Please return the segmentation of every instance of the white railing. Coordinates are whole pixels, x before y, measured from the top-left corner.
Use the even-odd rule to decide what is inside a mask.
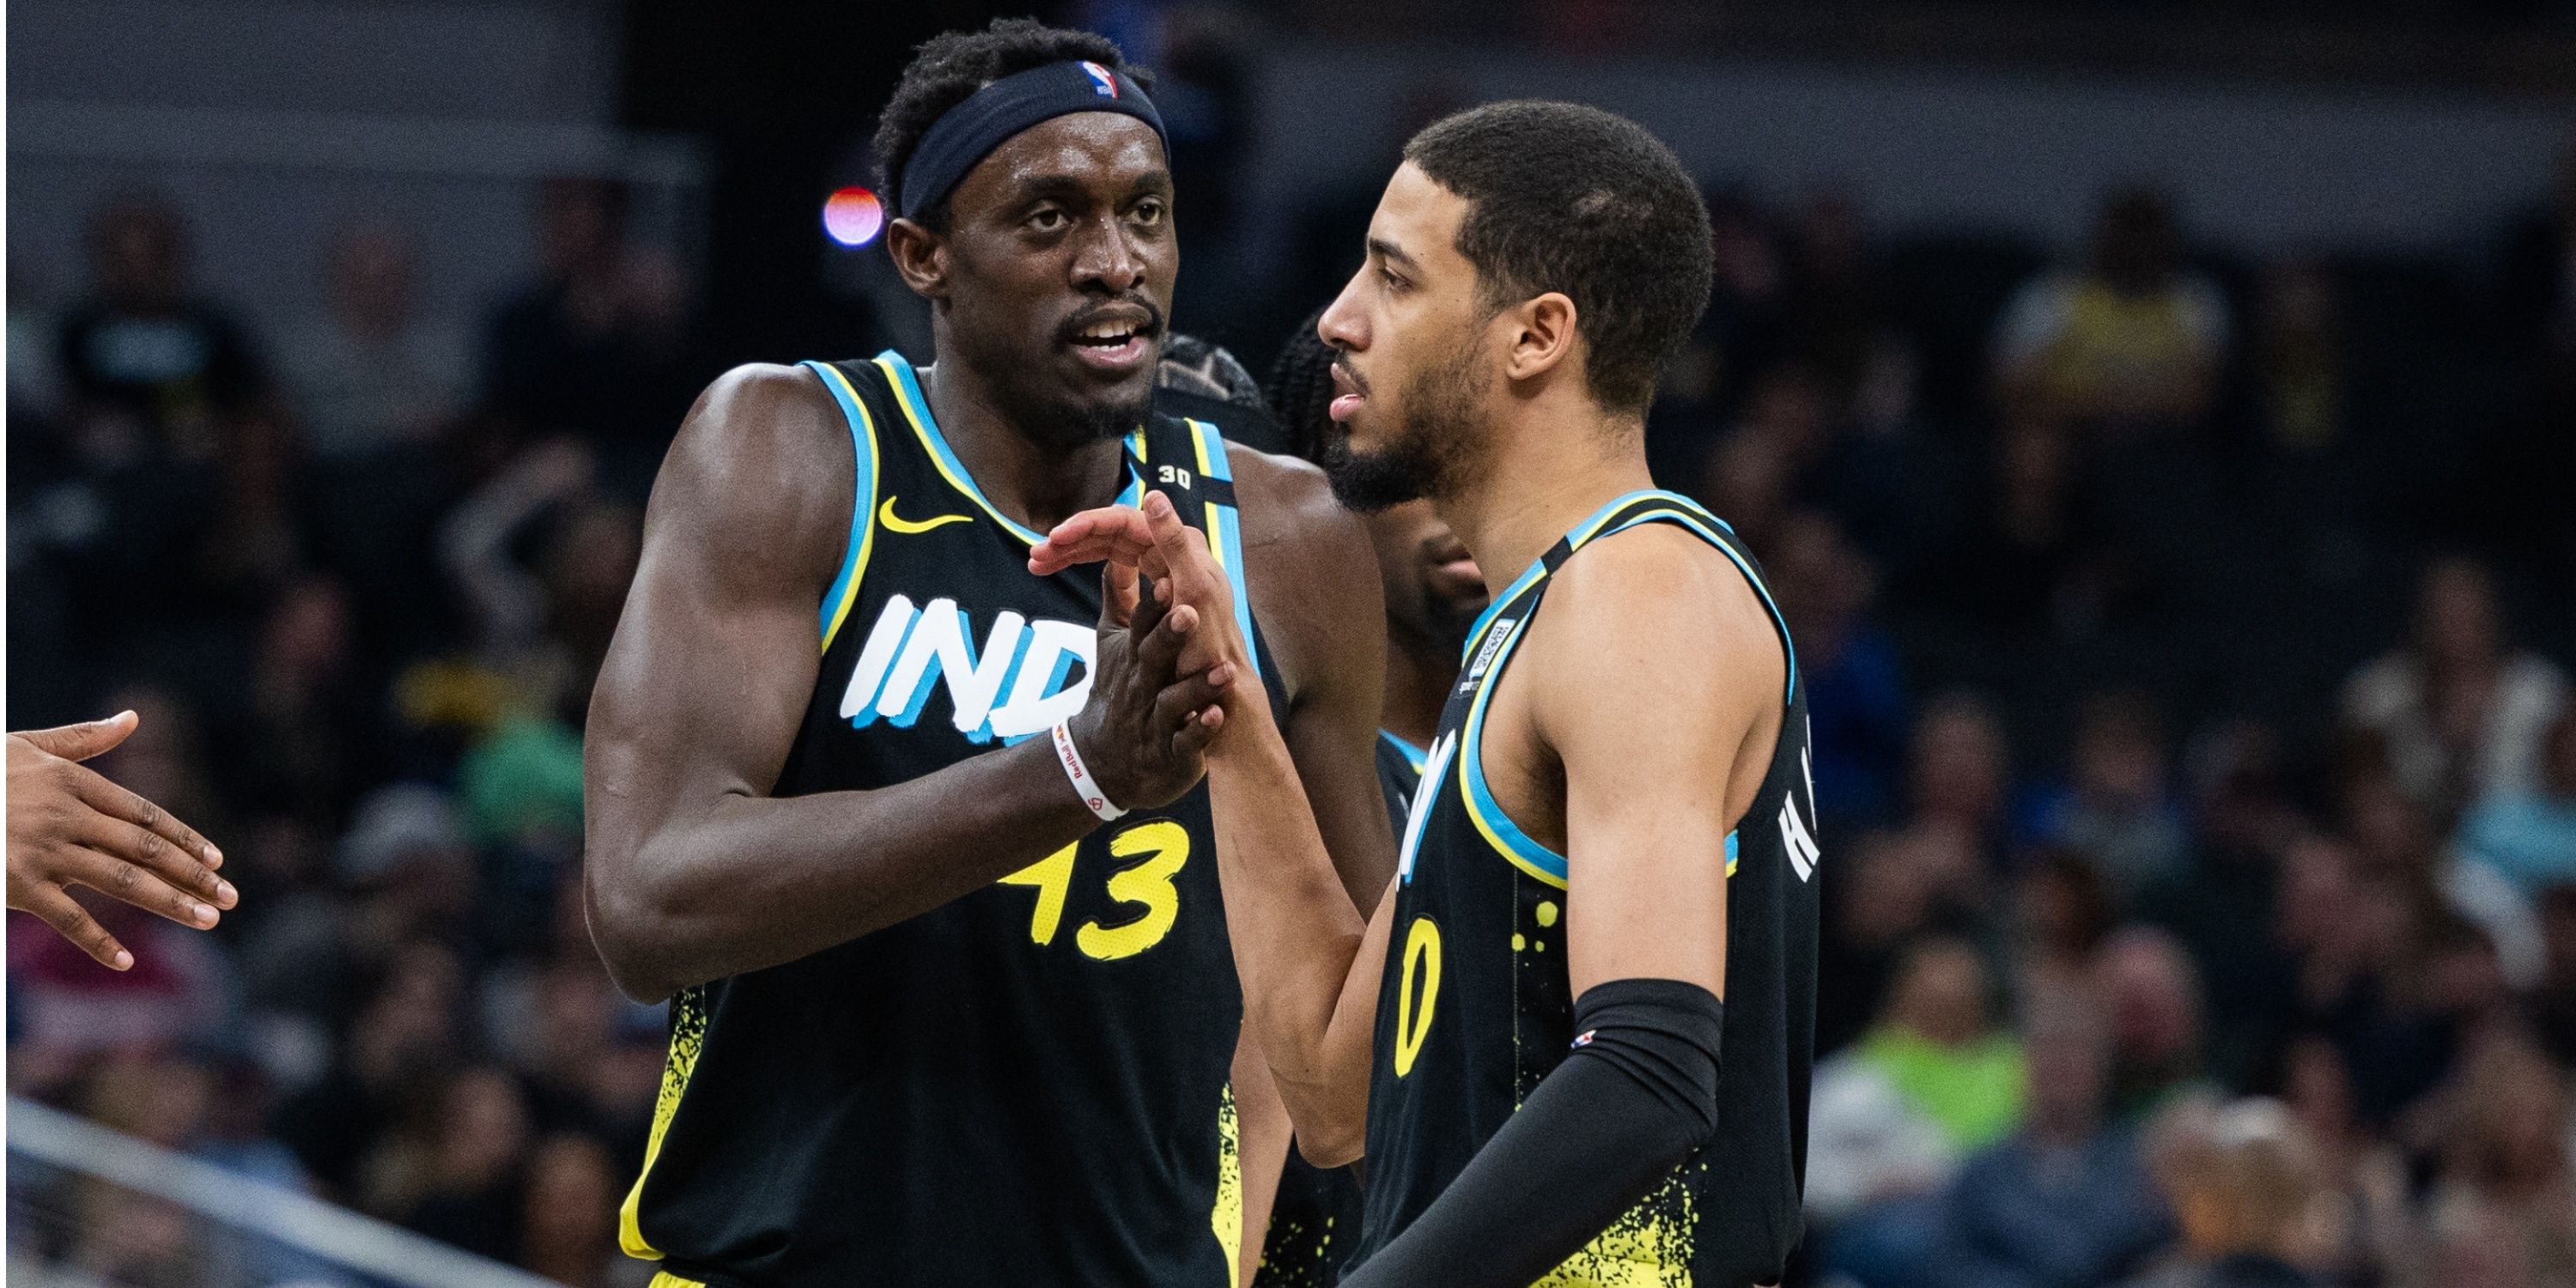
[[[304,1194],[258,1181],[51,1108],[13,1097],[8,1102],[5,1126],[13,1209],[20,1208],[21,1160],[128,1189],[187,1210],[211,1224],[382,1284],[406,1288],[551,1288],[549,1281]],[[82,1273],[46,1268],[40,1286],[95,1283]],[[20,1269],[21,1251],[12,1248],[11,1271]]]

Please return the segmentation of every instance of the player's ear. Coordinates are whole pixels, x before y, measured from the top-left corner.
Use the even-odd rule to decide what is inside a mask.
[[[1564,293],[1551,291],[1535,296],[1506,312],[1514,329],[1505,372],[1513,380],[1525,380],[1541,376],[1567,360],[1574,350],[1576,339],[1576,315],[1574,303]]]
[[[948,240],[917,221],[899,218],[890,224],[886,233],[886,246],[896,268],[909,288],[927,299],[943,299],[947,296]]]

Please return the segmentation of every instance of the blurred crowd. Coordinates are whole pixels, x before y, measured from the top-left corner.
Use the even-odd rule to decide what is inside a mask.
[[[1648,425],[1658,478],[1705,500],[1763,555],[1810,680],[1828,915],[1809,1181],[1808,1281],[1865,1286],[2288,1283],[2506,1288],[2576,1285],[2576,621],[2576,167],[2548,206],[2436,258],[2234,260],[2193,247],[2187,215],[2145,188],[2107,196],[2090,244],[2059,256],[1999,234],[1882,238],[1850,199],[1712,193],[1719,287]],[[589,948],[579,896],[582,713],[636,562],[641,508],[658,458],[717,354],[670,255],[629,238],[614,188],[563,181],[544,194],[539,275],[477,319],[428,316],[403,230],[358,223],[313,252],[310,317],[256,334],[191,270],[185,221],[147,194],[96,211],[82,299],[8,313],[9,713],[22,729],[135,708],[142,728],[100,767],[223,844],[241,904],[209,935],[93,903],[139,961],[121,975],[13,916],[8,969],[10,1088],[248,1175],[304,1189],[577,1286],[632,1283],[614,1213],[640,1159],[663,1057],[661,1012],[619,998]],[[121,1284],[193,1284],[187,1224],[129,1196],[97,1193],[12,1236]],[[1248,340],[1323,301],[1190,302],[1259,371],[1269,355]]]

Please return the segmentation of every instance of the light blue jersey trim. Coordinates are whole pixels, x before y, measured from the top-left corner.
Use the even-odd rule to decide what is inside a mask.
[[[1397,749],[1417,776],[1423,773],[1428,759],[1428,752],[1388,730],[1380,729],[1380,737]]]
[[[1569,865],[1566,857],[1536,842],[1521,830],[1493,796],[1482,771],[1482,743],[1487,705],[1531,615],[1522,611],[1484,667],[1470,707],[1459,756],[1461,787],[1471,821],[1508,860],[1537,878],[1562,888],[1568,883]],[[1733,528],[1685,496],[1662,490],[1643,490],[1622,495],[1600,508],[1565,536],[1565,544],[1573,551],[1598,538],[1649,522],[1669,521],[1681,524],[1706,540],[1734,563],[1759,595],[1777,626],[1787,660],[1789,698],[1794,699],[1797,681],[1796,661],[1785,619],[1759,575],[1717,532],[1733,536]],[[1467,637],[1462,667],[1501,613],[1512,610],[1548,573],[1544,554],[1488,605]],[[1666,505],[1634,516],[1605,531],[1604,526],[1621,509],[1650,498]],[[1741,837],[1732,829],[1725,838],[1725,871],[1731,877],[1737,866]]]
[[[1238,626],[1255,673],[1260,674],[1260,662],[1242,550],[1238,506],[1209,502],[1207,508],[1211,536],[1231,583]],[[1199,447],[1203,472],[1213,480],[1232,482],[1225,438],[1216,426],[1193,419],[1187,422]]]
[[[824,650],[828,648],[854,601],[853,593],[869,549],[876,495],[876,447],[872,418],[855,398],[844,377],[826,363],[810,359],[799,364],[812,369],[841,410],[853,441],[855,465],[853,512],[844,558],[818,609],[818,629]]]
[[[1487,705],[1503,670],[1526,627],[1526,615],[1513,624],[1487,669],[1484,681],[1472,701],[1459,756],[1462,787],[1467,800],[1471,820],[1511,861],[1543,880],[1562,888],[1568,882],[1567,858],[1532,840],[1507,814],[1492,795],[1482,772],[1481,748]]]

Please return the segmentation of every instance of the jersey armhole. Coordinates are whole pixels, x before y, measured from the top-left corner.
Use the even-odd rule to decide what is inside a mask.
[[[817,610],[821,652],[828,651],[855,603],[872,547],[879,460],[876,432],[870,412],[845,375],[830,363],[808,360],[800,364],[813,369],[840,408],[852,438],[855,463],[852,518],[842,561]]]

